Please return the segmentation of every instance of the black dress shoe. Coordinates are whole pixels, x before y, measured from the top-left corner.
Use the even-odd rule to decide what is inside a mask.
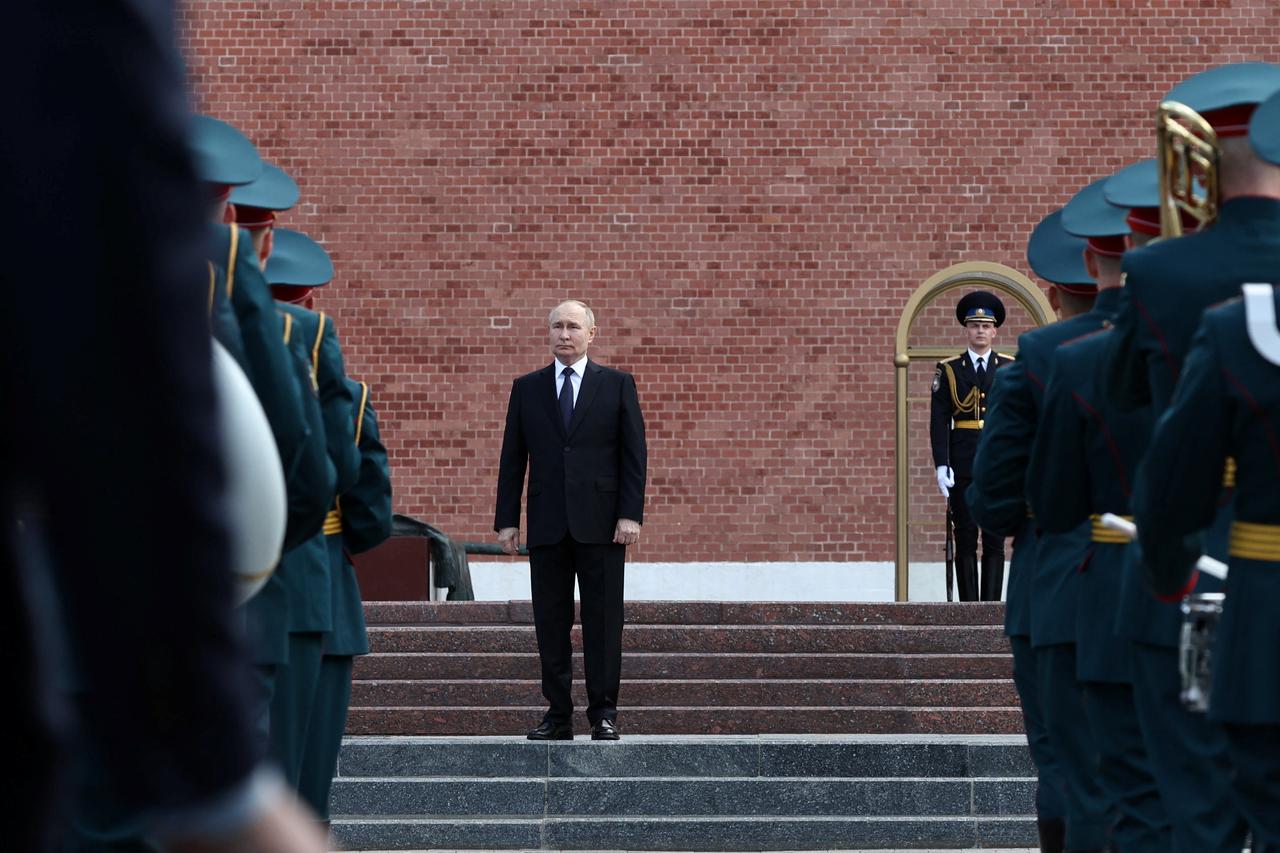
[[[620,736],[619,730],[615,722],[609,719],[602,719],[592,726],[591,733],[592,740],[607,740],[614,741],[619,740]]]
[[[527,740],[573,740],[574,735],[571,723],[563,722],[556,722],[549,720],[545,720],[527,734]]]

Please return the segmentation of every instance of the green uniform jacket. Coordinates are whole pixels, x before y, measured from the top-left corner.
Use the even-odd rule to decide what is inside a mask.
[[[1167,407],[1202,314],[1207,307],[1239,295],[1241,283],[1274,281],[1280,265],[1280,200],[1251,196],[1229,199],[1221,205],[1216,222],[1204,231],[1156,243],[1125,253],[1123,260],[1125,283],[1116,315],[1106,377],[1106,392],[1116,406],[1130,410],[1151,402],[1157,419]]]
[[[324,632],[331,626],[330,572],[324,546],[324,534],[318,529],[312,536],[285,552],[274,578],[281,583],[287,603],[286,607],[273,607],[271,602],[263,602],[256,612],[257,633],[265,637],[283,637],[286,649],[288,632]],[[309,452],[318,457],[320,476],[307,486],[309,495],[329,496],[335,492],[336,472],[327,452],[324,426],[319,400],[311,374],[309,341],[297,334],[291,315],[281,313],[284,340],[288,348],[293,369],[304,392],[304,408],[310,429]]]
[[[284,471],[289,504],[285,544],[287,550],[320,530],[329,501],[325,494],[316,495],[313,485],[324,477],[323,464],[308,441],[311,434],[304,409],[303,394],[306,388],[297,381],[294,366],[283,342],[283,325],[261,273],[251,242],[236,226],[216,225],[214,229],[213,263],[216,269],[210,309],[214,330],[221,342],[230,337],[227,310],[222,301],[229,305],[239,334],[238,345],[227,347],[244,369],[270,423]]]
[[[1059,346],[1045,397],[1044,420],[1037,436],[1028,473],[1029,495],[1038,523],[1047,532],[1068,532],[1102,513],[1129,516],[1134,473],[1151,426],[1150,407],[1122,413],[1105,401],[1098,381],[1107,351],[1107,330]],[[1082,681],[1127,682],[1131,680],[1129,641],[1120,637],[1116,629],[1128,544],[1091,542],[1086,560],[1080,565],[1079,590],[1081,605],[1077,614],[1077,672]]]
[[[1033,442],[1041,423],[1045,389],[1058,345],[1097,329],[1114,308],[1115,296],[1103,292],[1090,312],[1024,333],[1018,339],[1018,360],[1003,369],[990,397],[990,408],[975,457],[973,483],[966,496],[975,520],[981,528],[1010,535],[1023,527],[1027,514],[1027,473]],[[1014,544],[1014,560],[1010,567],[1005,633],[1011,636],[1030,636],[1035,646],[1074,642],[1077,598],[1074,568],[1078,566],[1088,546],[1088,525],[1075,532],[1041,537],[1036,530],[1020,533]]]
[[[329,457],[335,467],[336,481],[334,494],[341,495],[354,483],[359,473],[360,461],[355,442],[353,414],[355,403],[351,389],[347,384],[344,364],[336,329],[332,319],[322,312],[315,312],[296,305],[280,303],[279,310],[292,317],[295,335],[309,347],[312,376],[318,390]],[[333,505],[331,498],[327,503],[327,509]]]
[[[1238,460],[1235,509],[1238,521],[1280,525],[1280,368],[1259,356],[1247,336],[1243,303],[1234,300],[1206,312],[1169,409],[1158,421],[1148,453],[1140,470],[1134,504],[1141,542],[1153,586],[1165,595],[1183,589],[1198,549],[1194,535],[1215,517],[1224,461],[1231,454]],[[1280,724],[1280,618],[1280,565],[1273,561],[1231,557],[1228,587],[1216,642],[1210,716],[1216,720],[1247,724]]]
[[[391,533],[391,485],[386,451],[380,439],[375,412],[369,401],[368,385],[347,379],[350,389],[357,400],[355,442],[360,454],[360,472],[356,482],[339,500],[342,533],[328,538],[333,570],[333,628],[325,638],[324,653],[331,656],[349,656],[369,653],[368,643],[358,582],[349,554],[365,551],[385,541]]]

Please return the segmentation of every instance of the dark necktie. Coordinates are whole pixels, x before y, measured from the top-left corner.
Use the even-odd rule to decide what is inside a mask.
[[[981,385],[985,384],[986,371],[984,366],[985,362],[985,358],[979,358],[976,370],[976,376],[978,384]]]
[[[563,381],[558,400],[565,430],[568,431],[574,407],[572,380],[574,373],[573,367],[565,367],[562,373]]]

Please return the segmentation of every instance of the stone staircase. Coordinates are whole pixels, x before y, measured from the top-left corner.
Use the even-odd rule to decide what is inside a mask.
[[[513,849],[668,850],[939,849],[1026,847],[1035,845],[1033,769],[1022,737],[967,735],[829,735],[736,737],[651,735],[625,737],[618,743],[573,742],[535,743],[516,738],[356,737],[345,742],[332,795],[332,841],[338,850]]]
[[[1022,731],[1007,642],[1002,633],[1003,606],[988,604],[627,602],[620,721],[624,734],[685,734],[1016,733]],[[356,660],[348,733],[363,735],[416,735],[523,734],[544,714],[531,606],[528,602],[377,602],[365,604],[372,654]],[[580,652],[576,657],[575,702],[585,709]],[[580,634],[575,627],[574,644],[580,650]]]

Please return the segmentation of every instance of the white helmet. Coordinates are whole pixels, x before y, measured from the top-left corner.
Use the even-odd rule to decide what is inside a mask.
[[[236,602],[241,605],[259,591],[269,578],[280,560],[286,527],[287,499],[282,464],[267,417],[249,381],[232,356],[214,339],[213,344],[213,378],[217,394],[224,464],[226,475],[226,515],[230,537],[231,568],[236,578]]]

